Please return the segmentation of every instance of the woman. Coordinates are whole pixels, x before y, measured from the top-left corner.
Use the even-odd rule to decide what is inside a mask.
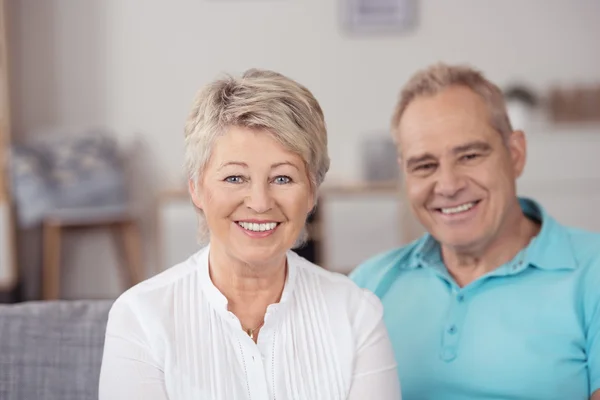
[[[306,88],[278,73],[251,69],[238,79],[231,78],[215,81],[199,93],[185,128],[185,158],[191,197],[199,215],[201,240],[208,245],[187,260],[127,291],[114,303],[109,316],[100,381],[100,400],[141,399],[149,400],[216,399],[300,399],[304,400],[361,399],[395,400],[400,398],[399,384],[392,350],[382,319],[382,306],[374,295],[358,288],[347,277],[329,272],[310,263],[289,249],[303,242],[305,222],[316,201],[316,193],[329,167],[325,121],[319,103]]]

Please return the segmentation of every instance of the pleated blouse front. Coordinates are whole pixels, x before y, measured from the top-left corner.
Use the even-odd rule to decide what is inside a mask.
[[[394,358],[382,317],[382,308],[378,299],[371,293],[359,288],[345,276],[332,273],[314,265],[292,252],[288,252],[288,273],[281,301],[269,306],[256,344],[242,329],[239,320],[227,307],[227,300],[211,282],[207,265],[210,247],[206,247],[182,263],[130,289],[116,301],[110,312],[100,381],[100,399],[142,398],[151,400],[210,399],[244,400],[291,399],[357,399],[375,390],[377,399],[400,399]]]

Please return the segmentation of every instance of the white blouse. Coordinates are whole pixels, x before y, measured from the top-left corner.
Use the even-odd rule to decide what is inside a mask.
[[[110,311],[100,377],[99,400],[192,400],[272,400],[298,399],[303,400],[363,399],[400,400],[400,389],[392,347],[382,319],[383,313],[382,305],[375,295],[358,287],[347,277],[324,270],[290,251],[288,255],[288,274],[280,302],[269,306],[256,344],[242,329],[239,320],[227,307],[227,300],[211,282],[208,269],[209,247],[205,247],[187,260],[128,290],[117,299]]]

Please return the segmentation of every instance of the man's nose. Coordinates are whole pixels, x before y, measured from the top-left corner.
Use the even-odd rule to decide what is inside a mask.
[[[438,170],[437,179],[435,185],[435,193],[445,197],[453,197],[466,187],[466,178],[453,166],[440,166]]]

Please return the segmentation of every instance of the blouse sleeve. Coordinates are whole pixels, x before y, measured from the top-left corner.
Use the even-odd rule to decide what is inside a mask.
[[[351,387],[348,400],[378,399],[383,400],[401,400],[400,384],[397,372],[397,367],[392,346],[383,319],[383,306],[377,297],[369,291],[363,290],[363,300],[354,322],[354,329],[357,336],[357,353]]]
[[[129,304],[118,299],[110,310],[107,326],[99,385],[99,400],[134,400],[138,399],[151,400],[168,400],[165,388],[163,370],[153,355],[144,332],[143,326]]]

